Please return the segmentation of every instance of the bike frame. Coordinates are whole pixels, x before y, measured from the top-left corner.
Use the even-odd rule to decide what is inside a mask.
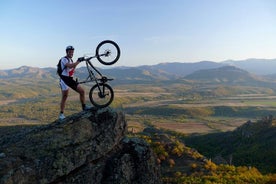
[[[92,70],[88,67],[90,66],[92,68],[103,78],[102,74],[94,67],[90,61],[91,59],[104,56],[107,57],[105,56],[109,56],[110,52],[111,51],[106,51],[104,54],[96,55],[85,59],[86,63],[86,65],[89,75],[85,81],[84,81],[78,83],[85,83],[95,81],[98,85],[97,79],[94,74]],[[109,79],[107,80],[111,80],[113,79]]]
[[[100,76],[101,78],[102,76],[103,75],[99,72],[100,71],[96,69],[88,59],[86,62],[86,67],[89,75],[88,76],[86,79],[86,80],[79,82],[80,84],[85,83],[91,82],[95,81],[98,85],[97,79],[93,71],[93,70],[97,72]]]
[[[96,58],[98,56],[93,56],[91,57],[90,57],[86,59],[85,58],[86,66],[87,70],[89,75],[88,76],[84,81],[79,82],[79,84],[81,84],[95,81],[95,82],[98,87],[99,91],[103,94],[104,94],[104,89],[105,88],[101,89],[98,81],[102,81],[100,83],[104,84],[105,83],[108,81],[110,81],[114,79],[109,79],[105,77],[101,74],[99,70],[98,71],[90,61],[92,58]],[[96,78],[95,74],[94,74],[93,70],[101,77],[100,79]],[[102,56],[103,56],[107,54],[102,54]]]

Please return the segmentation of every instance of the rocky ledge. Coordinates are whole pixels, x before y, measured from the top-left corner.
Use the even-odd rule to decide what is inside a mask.
[[[15,134],[2,137],[0,141],[0,183],[6,184],[19,183],[67,183],[116,183],[120,184],[127,183],[135,184],[154,183],[161,183],[160,176],[160,171],[152,151],[147,143],[140,139],[136,138],[126,138],[127,124],[123,112],[116,112],[112,109],[108,108],[98,110],[86,111],[71,116],[62,121],[56,121],[46,126],[42,126],[28,129]]]

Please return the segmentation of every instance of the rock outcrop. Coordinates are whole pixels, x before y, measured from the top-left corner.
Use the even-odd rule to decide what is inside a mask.
[[[2,137],[0,141],[0,183],[8,184],[17,183],[81,183],[91,183],[95,184],[100,183],[116,183],[120,184],[125,183],[149,183],[161,183],[159,169],[152,151],[147,143],[140,139],[136,138],[127,138],[125,135],[127,128],[125,117],[122,112],[116,112],[108,108],[83,112],[71,116],[62,121],[57,121],[45,126],[37,127],[28,129],[15,134]]]

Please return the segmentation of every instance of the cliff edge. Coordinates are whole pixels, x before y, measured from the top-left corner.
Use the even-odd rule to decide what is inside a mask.
[[[82,112],[73,115],[62,121],[56,121],[48,125],[26,129],[15,134],[3,136],[0,141],[0,183],[6,184],[19,183],[83,183],[91,183],[95,184],[100,183],[130,183],[134,184],[151,183],[161,183],[160,172],[158,165],[152,151],[147,143],[141,139],[135,138],[126,138],[127,124],[123,112],[117,112],[110,108],[102,109]]]

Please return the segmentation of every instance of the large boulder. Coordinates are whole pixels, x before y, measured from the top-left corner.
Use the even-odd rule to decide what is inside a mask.
[[[62,121],[56,121],[46,126],[42,126],[23,130],[17,134],[4,136],[0,142],[0,183],[8,184],[13,183],[91,183],[95,184],[100,183],[161,183],[159,175],[159,168],[156,163],[156,159],[147,143],[140,139],[134,138],[127,138],[125,135],[127,128],[127,124],[123,112],[117,112],[109,108],[104,109],[85,111],[71,116]]]

